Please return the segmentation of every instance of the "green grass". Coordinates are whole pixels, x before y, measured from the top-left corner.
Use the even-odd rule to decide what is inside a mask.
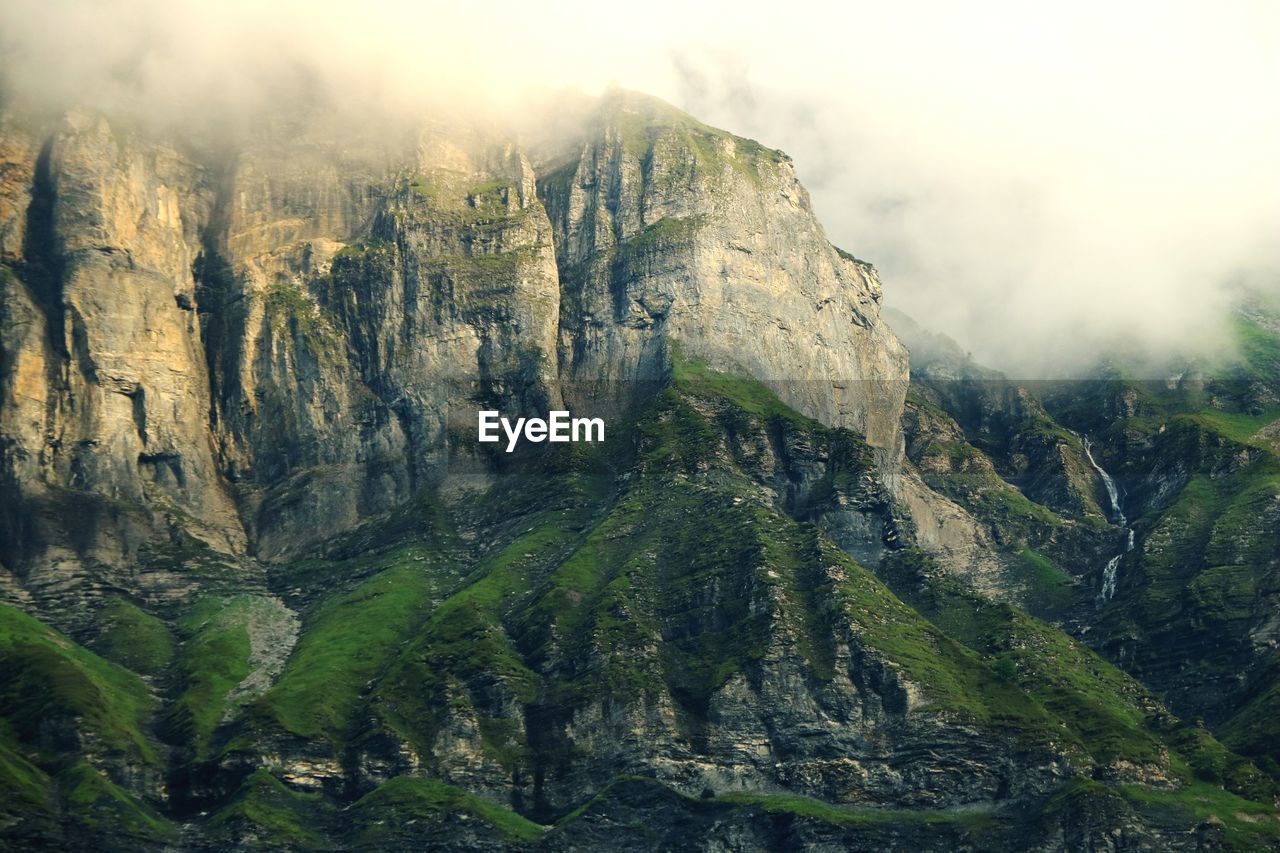
[[[703,707],[711,694],[764,655],[771,630],[789,630],[817,678],[830,679],[834,649],[826,619],[823,582],[813,571],[817,558],[815,530],[797,525],[786,516],[740,499],[751,487],[737,474],[711,488],[684,480],[686,473],[721,462],[720,419],[734,420],[741,430],[771,429],[774,416],[819,427],[784,408],[767,388],[710,371],[698,362],[676,361],[677,383],[639,424],[641,473],[579,548],[561,564],[540,589],[523,619],[542,630],[528,629],[542,657],[593,660],[594,667],[576,670],[565,690],[586,697],[602,683],[617,689],[648,691],[665,685],[694,710]],[[822,436],[831,442],[836,467],[862,464],[857,444],[838,430]],[[753,598],[769,586],[779,589],[778,611],[752,610]],[[722,591],[715,613],[700,598],[709,585]],[[676,636],[660,627],[680,622],[703,626]],[[657,656],[636,650],[661,649]]]
[[[469,573],[461,588],[441,601],[409,644],[401,649],[372,694],[370,708],[381,722],[423,754],[429,754],[440,725],[461,704],[491,722],[482,726],[483,744],[490,756],[509,765],[526,757],[523,733],[501,724],[498,711],[507,701],[530,703],[538,691],[539,677],[531,670],[509,634],[510,614],[520,597],[569,553],[591,522],[600,503],[606,496],[595,481],[568,474],[552,482],[530,473],[513,489],[504,487],[488,497],[490,514],[518,519],[519,532],[484,559]]]
[[[1245,317],[1238,316],[1233,319],[1234,326],[1233,330],[1243,358],[1252,373],[1268,380],[1273,381],[1280,379],[1280,336]]]
[[[135,795],[90,765],[83,756],[87,753],[114,764],[159,766],[160,758],[145,734],[156,703],[143,681],[136,674],[85,649],[41,622],[7,605],[0,605],[0,787],[5,803],[0,812],[12,811],[27,820],[61,812],[64,829],[102,839],[125,837],[152,844],[174,838],[173,826]]]
[[[339,745],[347,735],[353,715],[360,702],[365,685],[388,665],[402,644],[429,615],[438,587],[448,576],[451,568],[438,551],[424,544],[409,544],[377,559],[387,565],[351,590],[327,598],[304,622],[300,639],[278,682],[258,702],[254,712],[266,715],[291,733],[308,738],[325,738]]]
[[[1179,722],[1164,712],[1157,699],[1143,685],[1061,631],[1006,604],[985,603],[954,580],[945,577],[922,583],[919,563],[926,557],[907,553],[889,571],[897,578],[895,584],[919,611],[948,633],[1001,666],[1012,662],[1018,687],[1065,725],[1067,734],[1104,766],[1119,761],[1160,766],[1171,778],[1185,782],[1207,780],[1241,793],[1270,791],[1270,787],[1255,767],[1230,752],[1207,732]]]
[[[713,797],[709,802],[743,806],[755,806],[768,812],[800,816],[839,826],[902,825],[923,824],[927,826],[954,825],[965,830],[978,831],[1000,828],[1001,822],[993,811],[985,809],[958,811],[884,809],[861,807],[842,807],[804,796],[779,794],[761,794],[745,792],[734,792]]]
[[[857,257],[851,253],[833,244],[832,246],[840,257],[845,260],[864,267],[872,267],[871,263]]]
[[[1255,603],[1256,591],[1255,568],[1245,565],[1210,567],[1199,573],[1186,587],[1185,598],[1188,608],[1196,613],[1198,617],[1215,622],[1242,621],[1250,618]]]
[[[952,830],[961,838],[974,834],[981,836],[1001,829],[1005,822],[993,809],[979,808],[952,811],[936,810],[889,809],[866,806],[838,805],[801,795],[735,791],[713,796],[691,797],[652,778],[626,775],[616,777],[600,791],[556,822],[556,829],[569,827],[589,811],[612,798],[627,804],[630,791],[636,788],[648,788],[666,795],[677,808],[682,806],[692,815],[700,814],[718,825],[736,811],[759,810],[770,814],[812,820],[857,831],[879,828],[893,832],[899,829],[924,830]]]
[[[1222,620],[1246,618],[1252,605],[1253,590],[1280,543],[1280,533],[1268,521],[1267,511],[1280,491],[1280,478],[1272,461],[1249,467],[1227,477],[1193,476],[1170,506],[1153,519],[1141,553],[1142,586],[1135,606],[1127,608],[1127,616],[1141,625],[1157,627],[1179,618]]]
[[[672,245],[686,243],[702,228],[706,221],[703,214],[685,217],[665,217],[650,224],[633,236],[623,244],[624,251],[629,254],[641,253],[668,248]]]
[[[529,842],[538,839],[544,831],[543,827],[502,806],[437,780],[402,776],[388,781],[356,802],[350,809],[357,844],[361,846],[376,844],[414,822],[429,824],[441,823],[458,815],[465,815],[483,822],[492,829],[499,839],[511,842]]]
[[[724,492],[691,485],[690,493],[707,495],[701,504],[684,505],[684,487],[667,479],[669,472],[705,470],[730,463],[718,438],[727,422],[743,429],[786,423],[819,447],[826,441],[848,450],[827,457],[853,475],[872,464],[863,444],[792,412],[763,384],[713,371],[700,362],[682,358],[677,350],[673,359],[674,388],[640,431],[655,449],[640,452],[655,471],[668,472],[644,501],[670,529],[661,551],[682,566],[693,589],[713,583],[728,592],[726,581],[750,567],[773,576],[783,591],[781,612],[759,614],[748,611],[716,614],[716,620],[736,628],[721,638],[712,633],[696,636],[688,647],[706,660],[677,661],[685,679],[705,672],[700,685],[703,696],[717,688],[726,677],[763,653],[773,621],[785,627],[820,679],[829,672],[835,626],[844,621],[853,626],[858,641],[921,687],[925,701],[915,710],[950,714],[1011,730],[1033,740],[1059,739],[1054,718],[1031,696],[997,677],[988,660],[957,643],[897,598],[882,582],[809,528],[774,510],[735,504],[734,495],[749,494],[752,486],[744,480],[724,479]],[[667,585],[660,596],[663,601],[680,601],[679,589]],[[838,577],[819,570],[823,566],[836,566]],[[663,648],[680,648],[669,636]],[[667,507],[674,507],[669,519],[661,516]],[[677,538],[687,530],[688,546]],[[723,410],[737,409],[736,421]]]
[[[59,774],[57,780],[64,802],[66,812],[73,822],[83,827],[95,837],[102,839],[119,834],[127,835],[138,841],[158,842],[175,840],[178,834],[175,826],[150,807],[114,783],[101,772],[83,761],[77,761]]]
[[[774,634],[782,631],[803,655],[818,680],[830,677],[838,624],[850,624],[859,643],[920,686],[925,699],[915,710],[956,714],[978,722],[1016,729],[1041,739],[1054,721],[1019,689],[1002,683],[979,656],[951,640],[896,598],[880,581],[818,535],[816,530],[764,505],[742,501],[755,489],[740,472],[721,437],[727,424],[745,434],[781,426],[803,431],[810,443],[846,450],[828,455],[834,466],[847,465],[847,477],[871,464],[863,445],[839,430],[830,430],[789,410],[763,384],[710,370],[700,362],[681,358],[678,349],[673,360],[674,383],[640,424],[642,474],[617,507],[642,506],[642,521],[608,519],[599,526],[603,549],[611,540],[635,541],[638,551],[652,550],[650,565],[637,560],[632,571],[600,575],[596,587],[610,592],[610,606],[617,606],[620,592],[637,588],[649,593],[622,598],[631,617],[652,620],[661,625],[692,624],[709,626],[687,634],[654,628],[668,686],[696,712],[727,679],[762,658]],[[573,587],[584,608],[593,606],[595,592],[589,583]],[[719,590],[714,612],[699,602],[701,589]],[[594,569],[620,560],[601,560],[599,550],[587,561]],[[776,587],[780,595],[764,597],[759,588]],[[649,544],[647,523],[661,534]]]
[[[485,558],[462,589],[444,600],[377,686],[371,708],[421,753],[429,753],[435,730],[452,713],[475,713],[487,753],[506,766],[516,766],[528,756],[523,730],[497,719],[494,694],[527,704],[536,697],[556,707],[589,701],[601,688],[643,692],[670,690],[685,706],[697,712],[726,681],[763,658],[773,630],[792,637],[817,679],[831,679],[834,654],[830,582],[821,576],[822,560],[839,558],[820,553],[816,531],[772,510],[740,499],[751,487],[739,473],[711,488],[686,480],[689,473],[720,461],[723,442],[715,440],[729,420],[740,430],[811,427],[831,449],[833,479],[849,478],[871,462],[866,446],[842,431],[829,431],[787,409],[762,385],[719,375],[696,363],[678,362],[679,379],[638,425],[637,468],[621,496],[612,501],[588,494],[549,496],[545,507],[528,514],[515,538]],[[759,608],[764,589],[776,589],[776,609]],[[703,593],[710,584],[722,592],[712,609]]]
[[[962,481],[962,487],[971,487],[978,513],[982,517],[1019,526],[1037,524],[1052,528],[1061,526],[1062,519],[1051,510],[1029,499],[1015,488],[1003,482]],[[953,477],[951,482],[957,482],[958,478]]]
[[[929,557],[909,552],[897,556],[886,570],[910,603],[949,636],[957,639],[992,663],[1010,659],[1016,668],[1016,685],[1030,700],[1066,725],[1061,734],[1092,754],[1102,765],[1122,760],[1138,763],[1165,763],[1162,745],[1149,729],[1145,703],[1153,702],[1144,688],[1127,675],[1061,631],[1010,606],[982,600],[953,579],[945,577],[927,582]]]
[[[673,106],[650,96],[624,91],[609,94],[603,101],[597,119],[601,129],[618,140],[629,157],[644,162],[650,158],[661,159],[665,181],[660,190],[677,190],[699,180],[717,181],[727,173],[747,180],[753,187],[761,188],[787,159],[782,151],[768,148],[753,140],[741,138],[701,123]],[[669,146],[687,154],[684,158],[666,153]]]
[[[251,610],[257,603],[253,595],[237,595],[228,597],[213,596],[202,599],[178,622],[178,630],[184,642],[177,660],[177,668],[181,677],[181,693],[166,713],[162,727],[168,741],[191,745],[196,761],[212,758],[214,748],[213,737],[229,707],[228,695],[250,672],[250,641],[247,625]]]
[[[1016,487],[1000,477],[991,459],[979,448],[963,440],[931,440],[919,452],[918,463],[928,485],[967,508],[979,519],[997,528],[1006,539],[1027,545],[1045,538],[1046,533],[1061,527],[1064,519],[1051,509],[1030,499]],[[938,413],[949,421],[949,416]]]
[[[678,342],[670,341],[674,393],[690,397],[724,401],[752,416],[783,418],[807,429],[819,432],[827,430],[821,424],[796,412],[780,400],[775,392],[760,381],[709,368],[703,359],[685,356]]]
[[[1280,836],[1280,816],[1274,806],[1248,800],[1208,784],[1196,783],[1174,791],[1135,786],[1120,786],[1120,793],[1144,813],[1160,814],[1190,822],[1188,818],[1198,823],[1212,817],[1222,820],[1225,830],[1225,839],[1230,849],[1249,850],[1273,845]]]
[[[164,622],[123,598],[113,597],[97,612],[97,621],[101,628],[100,633],[88,644],[91,649],[106,659],[144,675],[156,676],[163,672],[174,659],[175,645],[172,634]]]
[[[4,822],[6,811],[14,821],[25,815],[54,813],[56,806],[50,788],[50,779],[47,773],[24,756],[9,730],[9,724],[0,717],[0,823]]]
[[[413,176],[400,186],[400,204],[394,209],[398,218],[406,218],[411,222],[428,222],[436,227],[446,224],[457,228],[463,237],[476,237],[503,231],[526,220],[528,209],[519,206],[519,189],[514,178],[499,176],[476,182],[472,174],[442,169],[434,170]]]
[[[1025,590],[1024,594],[1030,610],[1039,614],[1060,614],[1072,606],[1075,594],[1075,586],[1073,578],[1040,552],[1028,547],[1017,554],[1012,563],[1011,580]]]
[[[276,281],[267,285],[256,297],[262,300],[265,321],[276,336],[291,335],[295,343],[312,355],[319,363],[332,366],[345,357],[345,344],[339,331],[340,323],[331,313],[311,298],[302,286],[294,283]],[[349,257],[334,261],[338,266]]]
[[[1255,756],[1260,760],[1268,762],[1273,776],[1280,777],[1280,678],[1275,677],[1273,665],[1271,680],[1246,702],[1220,729],[1220,735],[1226,744],[1244,755]]]
[[[408,185],[414,196],[423,201],[437,201],[443,196],[446,186],[435,175],[419,175],[410,180]]]
[[[40,730],[61,724],[92,733],[104,749],[120,751],[150,764],[158,761],[157,754],[143,732],[156,703],[138,675],[87,650],[37,620],[8,605],[0,604],[0,707],[14,737],[24,742],[37,741]]]
[[[250,840],[263,839],[271,846],[282,846],[291,849],[327,849],[331,847],[321,832],[323,821],[332,816],[333,808],[320,794],[292,791],[266,770],[258,769],[248,776],[233,797],[208,820],[207,829],[211,837],[224,841],[239,842],[247,836]]]
[[[1274,409],[1258,414],[1231,412],[1214,409],[1201,409],[1196,414],[1182,416],[1197,422],[1207,428],[1241,444],[1253,446],[1274,451],[1276,447],[1276,438],[1261,438],[1256,435],[1261,429],[1280,419],[1280,409]]]

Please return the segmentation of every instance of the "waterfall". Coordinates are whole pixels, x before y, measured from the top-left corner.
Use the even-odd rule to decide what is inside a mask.
[[[1091,452],[1091,444],[1087,438],[1082,440],[1087,459],[1103,481],[1110,501],[1112,513],[1116,523],[1122,527],[1127,526],[1127,519],[1121,507],[1118,488],[1113,479],[1096,461]]]
[[[1115,594],[1119,564],[1122,558],[1135,548],[1135,531],[1128,526],[1128,521],[1121,506],[1119,490],[1114,480],[1098,463],[1091,452],[1091,444],[1088,439],[1082,437],[1082,443],[1088,460],[1104,483],[1111,506],[1111,514],[1116,523],[1125,529],[1127,534],[1125,550],[1111,558],[1104,569],[1102,586],[1097,597],[1097,604],[1101,606],[1111,599]]]
[[[1118,566],[1123,555],[1118,554],[1111,558],[1104,569],[1103,578],[1103,583],[1097,599],[1099,606],[1112,598],[1115,591]]]

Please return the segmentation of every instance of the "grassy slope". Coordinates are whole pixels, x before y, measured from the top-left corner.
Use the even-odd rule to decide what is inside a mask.
[[[218,841],[227,844],[265,838],[271,845],[297,849],[326,849],[330,847],[324,832],[327,823],[332,817],[334,809],[320,794],[293,791],[268,772],[260,769],[249,775],[229,801],[212,816],[207,825],[208,836]]]
[[[816,530],[758,502],[742,500],[754,487],[718,455],[724,428],[703,410],[708,400],[727,417],[783,418],[835,444],[852,439],[787,411],[763,385],[731,379],[688,364],[640,424],[636,467],[626,488],[601,515],[577,499],[574,510],[551,504],[529,518],[526,531],[476,569],[474,582],[442,603],[375,692],[375,708],[390,727],[425,753],[451,701],[471,703],[482,718],[493,704],[492,681],[502,684],[506,697],[525,702],[540,693],[556,705],[588,700],[605,684],[612,690],[666,690],[695,714],[727,679],[762,658],[776,633],[785,632],[820,680],[830,678],[837,622],[849,625],[869,650],[908,672],[924,689],[928,707],[1049,739],[1055,725],[1042,708],[997,678],[976,655],[942,634],[901,603],[873,576],[821,539]],[[700,593],[709,587],[722,591],[714,606]],[[838,581],[818,571],[826,565],[839,566]]]
[[[391,843],[397,831],[414,822],[430,825],[463,816],[482,822],[487,830],[482,831],[496,840],[516,843],[534,841],[542,835],[543,827],[491,802],[436,780],[399,777],[385,783],[356,802],[351,808],[351,820],[355,844],[366,849]]]
[[[178,622],[178,632],[185,642],[176,662],[180,677],[180,695],[167,709],[161,726],[166,739],[173,744],[189,744],[197,761],[211,758],[215,749],[214,736],[228,710],[227,696],[250,672],[250,640],[247,623],[257,598],[250,595],[209,596],[198,601]]]
[[[552,483],[534,474],[508,485],[482,510],[494,520],[509,515],[519,521],[519,528],[471,570],[460,589],[440,602],[408,645],[398,651],[371,697],[370,708],[382,724],[423,753],[428,752],[450,703],[459,702],[478,708],[487,748],[500,760],[511,761],[524,751],[523,736],[498,720],[498,704],[533,700],[537,679],[513,644],[505,619],[516,596],[525,593],[539,575],[564,556],[591,521],[604,495],[594,480],[567,476]]]
[[[100,610],[97,618],[102,631],[87,645],[104,658],[142,675],[156,676],[164,672],[175,657],[175,642],[171,631],[163,621],[124,598],[112,597]]]
[[[1254,781],[1247,766],[1213,741],[1157,730],[1147,706],[1157,704],[1140,685],[1061,632],[1012,608],[956,596],[943,608],[924,609],[939,622],[936,628],[813,530],[766,506],[742,499],[753,487],[722,455],[725,418],[780,422],[827,442],[838,434],[789,411],[765,387],[682,363],[674,387],[662,395],[640,424],[635,467],[624,491],[591,514],[550,505],[529,518],[525,532],[475,570],[473,583],[444,602],[377,690],[379,712],[393,729],[425,751],[449,702],[471,703],[483,721],[490,696],[471,686],[480,674],[494,674],[518,702],[538,695],[560,704],[584,700],[605,685],[613,692],[665,689],[696,713],[715,689],[765,654],[771,631],[785,630],[818,679],[830,678],[832,626],[846,619],[862,643],[920,683],[927,700],[921,710],[939,711],[1018,733],[1030,741],[1090,753],[1101,763],[1153,764],[1186,781],[1212,763],[1241,789]],[[692,592],[710,587],[723,591],[716,618],[698,618]],[[515,761],[528,747],[494,744],[493,756]],[[838,565],[844,578],[838,581],[816,575],[814,565]],[[671,629],[677,620],[714,626],[685,634]],[[1046,560],[1032,552],[1024,556],[1036,573],[1047,574]],[[771,613],[750,605],[761,600],[776,602]],[[752,586],[777,588],[772,595]]]
[[[145,684],[133,673],[90,652],[53,629],[7,605],[0,605],[0,740],[0,814],[8,812],[13,819],[56,821],[69,836],[121,836],[151,841],[169,837],[173,827],[146,804],[87,762],[83,756],[88,751],[136,766],[157,765],[160,757],[145,733],[156,704]]]
[[[1267,797],[1272,786],[1248,762],[1232,754],[1205,732],[1172,720],[1142,685],[1057,629],[1010,606],[984,602],[954,586],[943,583],[928,590],[898,588],[941,629],[947,642],[955,638],[974,650],[999,678],[1012,681],[1026,694],[1027,706],[1043,708],[1101,762],[1164,763],[1170,775],[1188,785],[1184,807],[1214,789],[1227,799],[1232,796],[1206,783],[1224,784],[1246,794]],[[914,649],[929,648],[901,626],[911,621],[906,619],[875,639],[879,648],[896,651],[901,662],[911,662]],[[774,411],[759,386],[725,378],[712,387],[733,397],[734,387],[748,386],[736,397],[757,413]],[[932,648],[915,662],[924,666],[919,672],[935,691],[953,677],[956,667],[938,666],[940,656]],[[1061,572],[1038,553],[1028,550],[1021,555],[1034,573],[1053,582],[1046,594],[1061,595]],[[1248,505],[1253,495],[1269,493],[1254,478],[1248,488],[1224,487],[1234,506]],[[1217,538],[1220,549],[1238,541],[1238,531],[1229,529]],[[892,612],[893,603],[882,599],[862,612]],[[1015,715],[1016,725],[1038,725],[1037,715]],[[981,698],[983,691],[967,687],[962,695]],[[1244,553],[1258,555],[1257,546],[1250,544]],[[1257,805],[1273,820],[1274,810]],[[1175,792],[1165,798],[1172,802],[1182,795]],[[862,585],[864,597],[875,588]],[[922,559],[904,554],[901,559]]]
[[[447,582],[451,566],[436,539],[405,544],[388,553],[303,567],[313,584],[318,573],[340,589],[306,615],[302,636],[279,680],[252,710],[258,722],[268,721],[291,733],[304,738],[324,738],[339,745],[347,736],[351,720],[367,683],[382,672],[408,636],[425,620],[442,584]],[[360,564],[373,563],[377,568],[348,590],[341,589],[348,572]]]
[[[142,732],[155,704],[145,684],[134,674],[95,655],[39,621],[7,605],[0,605],[0,664],[5,678],[0,679],[0,703],[12,735],[28,742],[39,742],[41,728],[63,722],[92,732],[106,749],[123,753],[143,762],[154,763],[159,759],[154,748]]]

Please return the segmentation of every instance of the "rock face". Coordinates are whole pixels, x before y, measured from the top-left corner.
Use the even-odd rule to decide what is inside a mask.
[[[25,189],[6,182],[5,234],[3,418],[4,564],[24,577],[25,588],[59,606],[61,592],[83,580],[92,585],[116,583],[142,541],[176,523],[231,555],[244,553],[246,539],[216,455],[207,418],[212,395],[195,307],[192,268],[213,196],[203,170],[170,145],[120,145],[105,119],[72,115],[44,142],[21,137],[6,151],[16,158],[4,173],[29,181]]]
[[[20,575],[56,564],[92,575],[128,562],[141,539],[165,528],[167,513],[217,550],[275,560],[405,502],[446,475],[451,394],[459,404],[457,385],[507,408],[537,410],[564,399],[588,407],[604,382],[610,394],[598,407],[625,407],[634,380],[661,380],[673,340],[693,356],[770,381],[800,411],[864,433],[891,472],[900,451],[899,415],[906,386],[905,350],[878,317],[879,284],[872,269],[829,246],[785,155],[706,127],[652,99],[618,92],[603,102],[579,138],[552,151],[543,178],[516,144],[456,123],[351,146],[285,124],[215,157],[114,128],[101,116],[71,115],[42,137],[7,131],[4,191],[5,331],[4,418],[7,513],[1,559]],[[84,503],[95,532],[61,527],[71,501]]]
[[[664,371],[664,337],[679,341],[688,355],[705,359],[710,366],[764,379],[791,406],[822,421],[854,429],[895,458],[901,441],[899,418],[906,389],[906,350],[879,317],[880,283],[872,267],[831,246],[813,216],[808,197],[786,155],[707,127],[651,99],[622,95],[599,118],[599,129],[576,154],[539,181],[553,223],[565,290],[561,319],[562,374],[572,379],[653,379]]]

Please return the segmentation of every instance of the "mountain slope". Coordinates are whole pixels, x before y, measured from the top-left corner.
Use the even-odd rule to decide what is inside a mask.
[[[1226,783],[1246,796],[1217,793],[1232,837],[1261,839],[1277,827],[1273,811],[1246,798],[1269,795],[1268,781],[1206,734],[1178,723],[1148,692],[1055,628],[937,581],[915,590],[907,582],[915,552],[884,508],[852,501],[875,474],[874,452],[854,433],[824,426],[787,408],[764,386],[679,360],[674,378],[619,439],[598,454],[543,455],[484,492],[418,508],[338,547],[330,559],[283,565],[272,572],[270,586],[302,610],[299,645],[273,687],[223,718],[206,740],[176,741],[170,773],[173,806],[199,838],[268,840],[307,846],[378,837],[404,843],[570,846],[603,831],[594,822],[606,814],[646,814],[653,831],[708,832],[727,821],[764,847],[783,837],[871,845],[893,838],[934,848],[994,839],[1019,847],[1049,831],[1107,835],[1117,820],[1134,839],[1166,840],[1200,823],[1201,765],[1227,760]],[[821,533],[821,515],[872,513],[892,541],[883,571],[921,610],[913,610]],[[354,801],[355,821],[337,820],[335,810]],[[782,483],[802,484],[789,499]],[[219,623],[197,618],[206,634]],[[458,812],[479,822],[459,827]]]

